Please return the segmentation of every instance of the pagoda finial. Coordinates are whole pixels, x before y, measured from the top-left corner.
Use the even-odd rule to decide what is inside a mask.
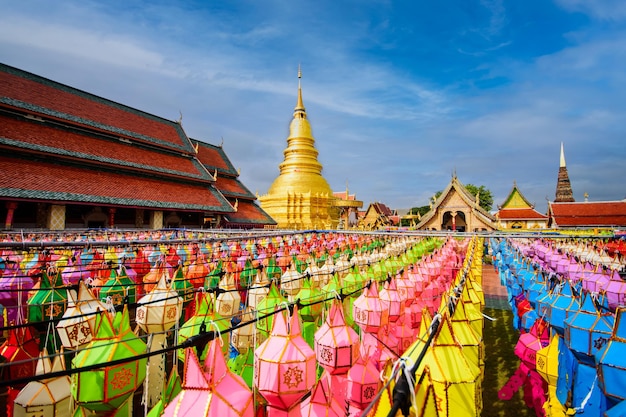
[[[294,109],[296,112],[300,111],[304,112],[305,108],[303,104],[302,96],[301,83],[302,73],[300,63],[298,66],[298,90],[297,103],[295,109]]]
[[[563,142],[561,142],[560,157],[560,167],[566,167],[566,164],[564,154],[564,149]]]

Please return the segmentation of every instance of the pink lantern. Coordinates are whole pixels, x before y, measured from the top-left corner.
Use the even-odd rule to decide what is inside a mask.
[[[607,284],[605,289],[608,302],[609,308],[616,309],[617,307],[626,305],[626,281],[624,281],[616,270],[613,270],[611,276],[611,280]]]
[[[355,363],[348,372],[347,377],[347,400],[349,404],[353,405],[362,410],[364,410],[367,406],[374,398],[380,389],[382,382],[380,379],[380,372],[376,367],[372,358],[369,354],[369,352],[365,352],[366,354],[359,357]]]
[[[402,355],[415,339],[415,332],[413,326],[411,322],[411,314],[403,314],[396,323],[394,327],[392,328],[397,342],[397,346],[395,350],[396,354]]]
[[[309,346],[301,335],[299,316],[295,307],[288,326],[284,311],[278,313],[274,316],[272,331],[268,339],[255,350],[255,359],[257,366],[254,378],[254,384],[268,403],[268,409],[270,417],[276,415],[299,416],[301,411],[297,405],[304,395],[308,393],[316,382],[316,368],[315,353]]]
[[[396,286],[396,281],[393,277],[390,282],[384,284],[384,288],[380,291],[379,296],[382,306],[388,313],[389,322],[396,322],[404,312],[405,304],[405,300],[401,298]]]
[[[204,370],[200,365],[199,361],[193,349],[186,349],[185,354],[185,369],[181,392],[168,404],[163,413],[164,417],[192,416],[204,417],[208,416],[217,417],[233,416],[250,417],[254,416],[253,394],[242,379],[228,370],[224,357],[219,346],[219,339],[214,339],[209,344]]]
[[[549,342],[548,337],[548,323],[539,317],[535,322],[528,333],[521,334],[514,349],[514,353],[518,356],[527,367],[533,371],[536,367],[536,352],[547,346]]]
[[[331,374],[341,374],[346,373],[355,362],[359,354],[359,337],[355,331],[346,324],[343,312],[342,305],[339,301],[335,301],[331,306],[329,313],[324,324],[319,328],[315,334],[315,348],[316,358],[319,364]]]
[[[345,417],[345,411],[344,407],[337,397],[337,396],[332,386],[331,376],[325,371],[313,389],[310,397],[309,397],[303,401],[300,407],[301,417],[315,417],[319,416],[332,417]]]
[[[416,295],[416,287],[414,283],[409,277],[406,269],[403,274],[398,276],[396,280],[397,289],[401,299],[405,299],[405,306],[408,307],[415,301]]]
[[[365,288],[362,294],[354,301],[353,308],[353,317],[354,321],[364,332],[377,333],[381,326],[387,322],[387,312],[385,311],[379,296],[376,282],[371,282],[369,286]]]

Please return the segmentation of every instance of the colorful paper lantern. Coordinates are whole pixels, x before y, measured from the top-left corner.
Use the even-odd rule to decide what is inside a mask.
[[[564,322],[564,335],[565,343],[577,358],[580,361],[586,362],[590,364],[594,364],[594,357],[601,349],[605,347],[611,337],[615,320],[611,312],[601,310],[597,307],[591,294],[585,293],[580,308],[576,314],[567,318]]]
[[[268,403],[268,410],[270,415],[279,414],[299,415],[300,411],[298,405],[303,396],[311,390],[316,381],[316,368],[315,353],[301,336],[300,329],[300,324],[296,306],[287,326],[286,312],[278,312],[275,316],[270,337],[255,350],[255,358],[257,366],[254,381],[255,386]]]
[[[393,323],[397,321],[404,312],[405,304],[405,300],[401,298],[397,290],[395,278],[392,278],[389,282],[385,282],[382,290],[380,291],[379,296],[383,309],[388,312],[388,320]]]
[[[202,330],[206,331],[217,330],[210,326],[215,326],[219,332],[222,332],[230,327],[230,323],[225,320],[216,312],[213,297],[211,293],[198,292],[195,299],[196,311],[194,315],[181,326],[178,332],[178,343],[181,344],[191,337],[199,334]],[[223,341],[222,346],[223,353],[226,353],[228,349],[228,343],[229,335],[225,333],[221,335]],[[179,359],[184,360],[184,351],[178,350]],[[206,350],[204,350],[199,356],[202,361],[205,358]]]
[[[56,326],[57,332],[64,348],[73,350],[85,347],[92,339],[95,329],[96,315],[106,310],[106,306],[94,297],[93,293],[89,290],[84,282],[80,281],[78,286],[78,290],[75,300],[70,291],[70,300],[68,307],[63,316]]]
[[[39,353],[39,340],[34,336],[34,332],[29,326],[10,329],[8,338],[0,347],[0,354],[6,363],[3,370],[3,377],[11,380],[16,380],[34,375],[35,370]],[[23,386],[24,384],[15,386],[14,388]]]
[[[59,376],[57,377],[29,382],[19,393],[14,401],[13,417],[57,417],[69,415],[70,407],[70,386],[71,384],[69,376]],[[40,356],[37,366],[36,375],[44,375],[48,372],[60,372],[65,370],[62,355],[56,356],[51,364],[47,352],[44,350]]]
[[[373,400],[380,389],[382,384],[379,371],[376,367],[373,360],[368,351],[358,357],[356,361],[349,370],[347,376],[347,402],[363,411]]]
[[[185,350],[185,369],[182,389],[178,395],[168,404],[163,413],[164,417],[191,416],[206,417],[210,416],[217,417],[231,416],[250,417],[254,416],[253,394],[240,377],[229,372],[219,345],[219,339],[213,339],[207,346],[208,352],[204,367],[201,366],[195,352],[191,349]]]
[[[315,417],[319,416],[332,417],[345,417],[345,407],[338,399],[335,390],[340,387],[332,386],[331,375],[325,372],[324,373],[313,388],[310,396],[305,399],[300,406],[300,412],[302,417]]]
[[[111,412],[122,406],[124,402],[130,398],[138,387],[142,384],[146,374],[146,367],[147,359],[131,359],[146,352],[147,345],[133,333],[130,327],[128,309],[125,307],[122,313],[118,313],[112,322],[107,313],[100,313],[96,320],[96,332],[90,344],[76,355],[72,361],[72,367],[76,369],[89,366],[99,366],[94,370],[79,372],[72,375],[72,396],[77,405],[95,412]],[[129,361],[116,365],[108,365],[112,361],[120,360],[125,358]]]
[[[558,373],[559,365],[558,367],[559,345],[561,336],[557,334],[554,334],[549,344],[536,352],[536,369],[539,374],[550,386],[556,387],[558,378]]]
[[[266,336],[268,336],[272,328],[273,322],[275,315],[273,313],[277,305],[285,304],[287,301],[279,292],[273,281],[270,285],[267,296],[260,301],[257,306],[257,316],[258,314],[257,328]]]
[[[109,278],[100,290],[99,295],[102,300],[110,299],[113,305],[117,306],[121,306],[126,302],[130,304],[135,303],[136,299],[136,291],[134,282],[127,276],[125,267],[121,266],[119,270],[111,269]],[[150,290],[156,283],[149,286]]]
[[[296,298],[299,300],[301,307],[299,310],[300,316],[304,322],[315,322],[322,314],[324,305],[322,301],[324,297],[319,288],[312,288],[310,279],[306,278],[303,281],[303,285]]]
[[[379,296],[376,282],[372,282],[354,302],[353,307],[353,320],[364,332],[377,333],[382,325],[387,321],[387,312],[385,311]]]
[[[315,348],[316,358],[319,364],[331,374],[344,374],[352,367],[359,355],[359,336],[352,328],[347,325],[345,321],[341,302],[336,300],[332,305],[324,323],[315,334]]]
[[[67,307],[67,291],[63,285],[60,274],[54,268],[47,271],[43,271],[40,281],[40,286],[32,297],[28,301],[28,322],[33,324],[42,331],[46,329],[48,320],[58,319],[62,317]]]
[[[596,361],[599,380],[605,395],[613,400],[620,401],[626,400],[626,356],[624,353],[626,350],[626,307],[619,307],[616,311],[615,318],[615,322],[612,335],[606,346],[596,354]]]
[[[242,354],[246,353],[250,349],[254,349],[256,345],[260,344],[264,339],[262,333],[257,329],[256,325],[253,321],[254,317],[253,311],[247,307],[241,317],[241,323],[239,324],[232,330],[230,343]],[[242,325],[242,324],[250,322],[248,324]]]
[[[216,298],[215,305],[216,311],[223,317],[228,319],[238,314],[241,302],[241,298],[234,281],[234,275],[231,273],[225,273],[220,283],[219,289],[222,289]]]

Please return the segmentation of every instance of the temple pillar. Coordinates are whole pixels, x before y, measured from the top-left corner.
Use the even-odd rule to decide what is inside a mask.
[[[18,203],[13,201],[9,201],[5,203],[5,206],[7,210],[7,212],[5,220],[5,228],[7,229],[11,229],[13,224],[13,219],[14,213],[18,205]]]
[[[116,208],[110,207],[108,210],[108,228],[113,228],[115,225],[115,218]]]
[[[51,230],[65,230],[66,205],[60,205],[52,204],[49,208],[46,227]]]
[[[451,212],[452,220],[452,231],[456,231],[456,219],[457,213],[458,212],[455,211]]]
[[[144,210],[142,209],[136,209],[135,212],[135,227],[140,228],[142,228],[144,224]]]
[[[163,211],[151,211],[150,214],[150,228],[154,230],[161,229],[163,228]]]

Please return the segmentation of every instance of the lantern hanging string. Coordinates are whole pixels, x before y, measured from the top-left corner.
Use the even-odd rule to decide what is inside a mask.
[[[76,373],[89,371],[107,366],[113,366],[155,356],[190,347],[197,347],[205,344],[217,337],[217,332],[213,330],[207,330],[199,334],[192,336],[181,343],[161,349],[126,358],[75,368],[69,370],[50,372],[43,375],[36,375],[10,380],[0,380],[0,387],[10,386],[20,384],[61,376],[68,376]],[[297,299],[295,302],[287,303],[282,307],[263,315],[257,315],[251,320],[239,323],[221,331],[221,334],[227,334],[238,328],[253,324],[261,320],[282,312],[288,309],[293,315],[293,307],[301,301]],[[329,297],[318,300],[307,305],[312,305],[320,303],[324,303],[336,299],[334,294]],[[12,366],[33,361],[31,360],[10,362]],[[349,296],[362,290],[366,287],[364,286],[345,295]],[[166,332],[171,332],[174,330],[170,329]],[[4,364],[0,368],[4,366],[9,366]]]

